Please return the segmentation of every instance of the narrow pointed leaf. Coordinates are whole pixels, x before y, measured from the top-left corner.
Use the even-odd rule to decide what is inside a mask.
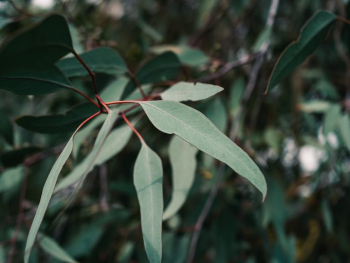
[[[91,50],[80,55],[81,58],[94,73],[119,74],[123,74],[128,72],[127,66],[122,58],[119,53],[111,48],[103,47]],[[60,68],[67,77],[71,77],[84,76],[88,75],[87,71],[75,57],[70,58],[66,58],[58,61],[56,65]]]
[[[56,241],[49,237],[39,233],[38,236],[38,237],[40,240],[40,247],[46,252],[55,258],[61,261],[71,263],[77,263],[77,261],[72,258],[60,245],[56,243]]]
[[[29,232],[25,248],[24,258],[24,262],[28,263],[30,257],[31,251],[34,245],[36,237],[48,206],[59,175],[72,150],[73,146],[73,143],[74,133],[56,161],[49,174],[45,183],[42,193],[40,201],[33,221]]]
[[[73,146],[73,140],[75,132],[70,139],[60,155],[56,161],[49,174],[45,183],[39,205],[30,229],[26,245],[24,259],[25,263],[28,263],[30,255],[31,250],[35,242],[36,237],[43,219],[51,198],[59,175],[72,150]],[[113,126],[115,118],[118,116],[119,110],[117,109],[109,112],[109,113],[97,137],[92,153],[90,160],[92,164],[100,151],[107,136]],[[90,167],[88,167],[83,176],[83,180],[90,169]]]
[[[326,135],[333,130],[341,117],[341,109],[340,105],[336,104],[334,105],[332,105],[326,113],[324,117],[324,121],[323,126],[325,136]]]
[[[47,17],[37,24],[24,31],[23,30],[14,34],[14,36],[5,40],[0,47],[0,70],[1,74],[14,69],[22,69],[45,68],[52,65],[61,58],[70,52],[73,48],[70,33],[67,22],[63,16],[54,14]]]
[[[265,198],[267,190],[265,180],[263,175],[257,166],[249,156],[225,135],[201,113],[181,103],[169,101],[155,101],[151,102],[139,102],[143,108],[151,121],[160,131],[170,134],[176,134],[200,150],[225,163],[236,172],[250,181],[253,185],[259,189]]]
[[[156,153],[151,150],[147,145],[143,144],[136,161],[134,169],[134,182],[141,210],[141,224],[145,248],[149,261],[153,263],[160,263],[162,255],[162,225],[163,203],[163,196],[162,183],[163,173],[161,160]]]
[[[169,153],[170,161],[172,169],[172,176],[173,188],[171,200],[164,212],[163,220],[166,220],[176,214],[185,202],[194,181],[195,175],[196,165],[197,165],[195,156],[199,150],[177,136],[174,136],[170,143],[169,149]]]
[[[136,74],[136,78],[141,85],[160,82],[170,80],[174,78],[177,75],[181,68],[181,64],[179,60],[175,54],[171,52],[166,52],[152,59],[145,64]],[[126,88],[122,98],[123,99],[130,95],[137,86],[133,80],[130,80]]]
[[[129,140],[132,134],[132,130],[126,125],[121,126],[123,127],[118,128],[110,133],[107,138],[105,143],[102,148],[94,164],[95,165],[90,168],[90,172],[94,167],[96,165],[100,165],[104,163],[117,154],[125,147]],[[90,161],[90,156],[88,156],[79,164],[74,168],[74,170],[58,183],[55,189],[55,193],[79,181],[88,167],[91,166]]]
[[[43,69],[18,69],[10,71],[0,71],[0,88],[14,93],[20,95],[43,95],[53,93],[59,91],[63,89],[71,89],[71,84],[64,74],[55,66],[53,65]]]
[[[345,145],[350,152],[350,119],[348,115],[346,114],[344,114],[339,120],[339,124],[340,134]]]
[[[72,132],[87,118],[99,110],[91,103],[86,103],[78,106],[69,111],[68,111],[66,115],[57,115],[35,116],[23,116],[19,117],[15,120],[18,125],[26,129],[34,132],[43,133],[53,133]]]
[[[267,90],[275,86],[286,77],[298,66],[305,61],[306,58],[315,51],[319,44],[323,41],[327,34],[334,21],[336,20],[336,16],[329,12],[324,11],[320,11],[313,16],[304,26],[302,29],[298,40],[289,45],[286,49],[282,54],[276,64],[272,74],[271,74]]]
[[[199,83],[193,83],[180,82],[170,87],[165,91],[161,93],[162,100],[183,101],[194,101],[203,100],[208,98],[214,95],[223,90],[221,87],[214,85]]]

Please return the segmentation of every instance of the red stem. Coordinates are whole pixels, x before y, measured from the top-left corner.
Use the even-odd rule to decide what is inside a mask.
[[[147,99],[147,95],[144,92],[142,87],[140,83],[135,76],[136,75],[134,75],[129,71],[128,73],[129,75],[133,80],[137,86],[143,98],[143,99]]]
[[[85,94],[77,89],[75,88],[70,88],[71,90],[81,95],[90,102],[94,104],[97,108],[100,108],[99,104],[97,103]]]
[[[123,112],[122,115],[122,116],[124,120],[127,124],[133,131],[138,137],[140,140],[142,144],[146,144],[143,138],[133,125],[131,124]]]

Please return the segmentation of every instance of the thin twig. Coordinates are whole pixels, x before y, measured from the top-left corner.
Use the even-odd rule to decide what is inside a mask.
[[[25,198],[27,185],[28,172],[28,168],[26,165],[24,168],[24,175],[21,190],[19,204],[19,208],[18,213],[16,226],[15,230],[14,235],[11,241],[11,247],[9,252],[8,263],[12,263],[15,253],[16,248],[16,244],[19,234],[21,226],[24,216],[24,206],[23,206]]]
[[[147,96],[143,90],[143,89],[140,83],[137,79],[135,75],[130,71],[128,71],[128,75],[131,77],[135,84],[138,88],[141,94],[144,99],[147,99]]]
[[[8,1],[15,10],[19,13],[24,15],[28,17],[40,17],[39,15],[33,14],[30,13],[20,8],[15,4],[13,0],[8,0]]]
[[[228,63],[222,67],[216,72],[197,79],[194,81],[199,82],[205,82],[213,80],[218,78],[230,71],[234,69],[245,65],[249,63],[261,55],[260,54],[259,52],[249,55],[245,56],[240,59],[239,60]]]
[[[226,164],[221,163],[219,169],[217,177],[214,185],[200,214],[198,219],[195,225],[194,231],[189,250],[188,256],[187,263],[192,263],[194,259],[199,238],[204,222],[207,217],[209,213],[213,203],[222,184],[225,172]],[[235,140],[237,133],[238,127],[246,107],[247,102],[250,98],[256,84],[257,78],[261,67],[263,63],[265,54],[267,51],[269,46],[269,42],[267,40],[262,46],[259,52],[260,55],[254,64],[246,90],[241,101],[241,105],[237,114],[231,126],[230,133],[230,138],[233,142]],[[271,27],[274,23],[276,14],[279,2],[279,0],[272,0],[266,25]]]

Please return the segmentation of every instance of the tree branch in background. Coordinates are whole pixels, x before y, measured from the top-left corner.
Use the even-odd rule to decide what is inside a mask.
[[[194,231],[190,245],[188,256],[187,263],[192,263],[194,259],[199,238],[204,222],[208,215],[222,183],[226,166],[224,163],[221,163],[217,174],[215,183],[209,195],[203,208],[195,225]],[[230,131],[230,139],[234,141],[236,139],[238,127],[241,120],[246,107],[246,105],[250,98],[256,84],[257,79],[259,72],[264,60],[264,58],[269,46],[269,40],[267,40],[262,46],[258,52],[259,56],[254,64],[252,69],[247,87],[241,101],[241,105],[237,114],[235,118],[232,123]],[[277,10],[279,4],[279,0],[272,0],[267,21],[265,25],[271,27],[274,23]]]

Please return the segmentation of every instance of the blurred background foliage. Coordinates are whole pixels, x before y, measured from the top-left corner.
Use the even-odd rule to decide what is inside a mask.
[[[13,32],[33,23],[49,12],[64,14],[69,22],[75,48],[78,53],[105,46],[118,50],[133,73],[150,58],[169,49],[176,53],[184,66],[175,79],[191,81],[202,78],[216,72],[227,63],[239,59],[258,50],[262,40],[268,38],[271,44],[259,73],[252,95],[245,106],[235,142],[256,161],[266,177],[268,185],[268,194],[265,202],[261,203],[260,195],[247,181],[226,169],[225,178],[201,231],[194,262],[292,263],[297,262],[350,262],[349,234],[350,168],[350,93],[349,70],[346,66],[344,55],[336,51],[340,41],[346,52],[350,46],[349,25],[335,24],[326,39],[312,56],[279,85],[263,95],[274,64],[286,46],[297,38],[302,25],[320,8],[345,16],[350,10],[347,0],[281,0],[272,32],[266,30],[265,23],[271,1],[244,0],[56,0],[16,0],[17,11],[8,1],[0,1],[0,41]],[[60,262],[51,251],[60,251],[59,246],[79,262],[148,262],[143,246],[138,203],[132,180],[133,167],[140,145],[135,135],[122,152],[90,173],[77,199],[57,220],[64,199],[73,189],[65,189],[54,197],[44,221],[44,229],[49,241],[34,248],[31,262]],[[14,262],[22,262],[24,246],[30,224],[35,212],[45,180],[56,157],[71,134],[44,135],[27,131],[12,122],[16,117],[25,114],[41,115],[63,113],[83,101],[79,96],[68,91],[42,96],[18,96],[0,89],[0,128],[9,126],[3,123],[11,122],[12,129],[0,132],[5,135],[0,140],[1,175],[0,180],[0,262],[7,262],[15,230],[23,178],[23,161],[34,154],[42,153],[39,160],[29,167],[24,204],[23,223],[17,239]],[[186,263],[194,227],[217,176],[219,163],[200,152],[197,157],[196,175],[189,197],[179,213],[163,223],[163,262]],[[252,62],[205,82],[221,85],[225,90],[211,99],[191,105],[204,113],[219,129],[228,134],[230,125],[235,118],[251,72]],[[144,117],[137,126],[147,142],[161,157],[164,168],[164,189],[165,207],[169,203],[172,191],[171,170],[168,151],[170,136],[158,132]],[[93,142],[93,137],[83,142],[76,159],[70,158],[63,171],[63,177],[90,152]],[[92,88],[88,76],[70,79],[77,88],[92,95]],[[97,74],[98,89],[102,90],[115,80],[112,75]]]

